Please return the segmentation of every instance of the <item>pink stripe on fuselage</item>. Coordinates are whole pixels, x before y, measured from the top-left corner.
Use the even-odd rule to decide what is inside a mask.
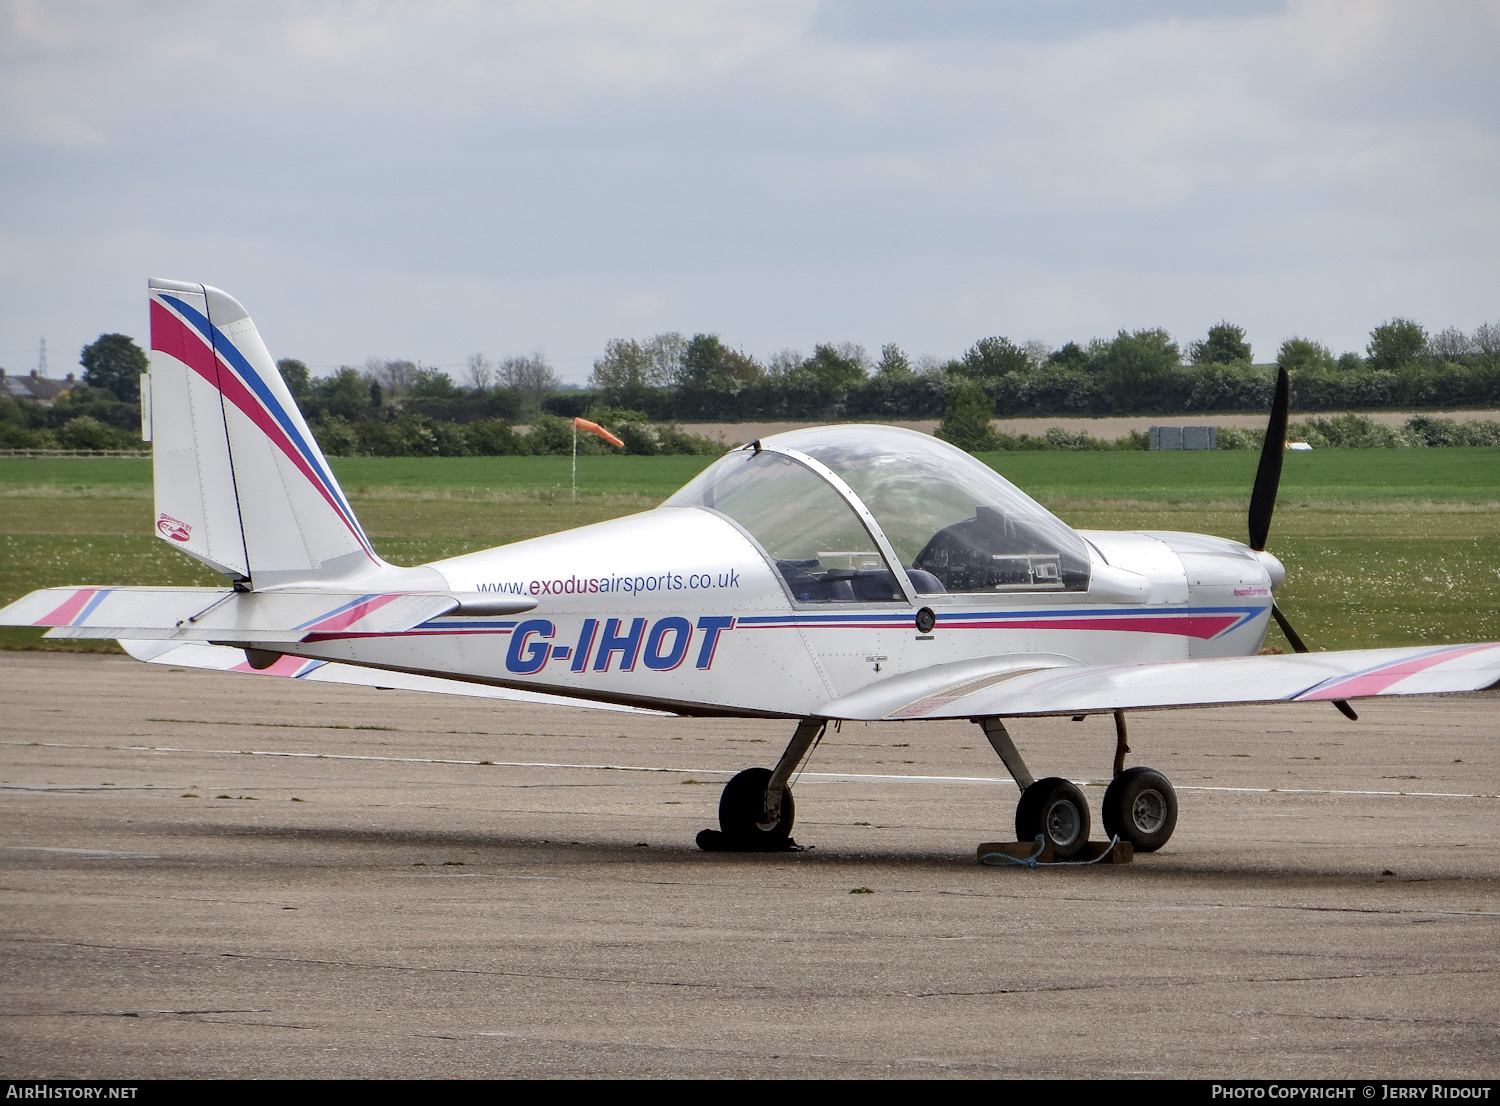
[[[513,629],[481,629],[423,630],[414,628],[409,630],[397,631],[359,631],[344,633],[308,633],[299,640],[307,644],[336,640],[369,639],[394,637],[443,636],[510,635]]]
[[[1203,639],[1211,639],[1240,620],[1238,615],[1222,616],[1201,615],[1176,617],[1148,616],[1109,616],[1076,618],[1008,619],[996,622],[968,622],[943,618],[939,624],[946,629],[1061,629],[1134,632],[1188,636]]]
[[[1500,648],[1492,643],[1451,649],[1421,657],[1411,658],[1368,672],[1342,678],[1298,696],[1297,700],[1317,700],[1349,698],[1378,695],[1397,682],[1452,659],[1489,649]]]
[[[152,348],[169,354],[186,364],[215,387],[250,419],[295,465],[328,503],[371,559],[376,559],[366,540],[299,451],[254,395],[228,366],[221,367],[215,355],[201,336],[154,298],[151,302]]]
[[[32,624],[36,626],[69,626],[86,605],[101,589],[97,588],[84,588],[78,590],[55,609]]]

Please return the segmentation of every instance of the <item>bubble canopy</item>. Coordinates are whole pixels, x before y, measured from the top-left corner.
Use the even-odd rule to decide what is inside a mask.
[[[666,507],[701,507],[727,516],[753,537],[773,560],[798,603],[900,601],[905,598],[882,548],[894,553],[915,594],[1080,591],[1088,589],[1090,560],[1086,544],[1071,528],[978,459],[930,435],[888,426],[848,425],[798,430],[770,437],[721,458],[662,505]]]

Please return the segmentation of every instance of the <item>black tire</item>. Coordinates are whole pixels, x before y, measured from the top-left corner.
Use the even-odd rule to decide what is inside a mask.
[[[794,801],[789,787],[783,791],[779,820],[771,827],[763,823],[766,790],[772,775],[769,769],[756,767],[744,770],[733,777],[723,789],[719,806],[720,828],[727,837],[738,843],[766,847],[785,841],[789,838],[795,819]]]
[[[1131,843],[1137,852],[1153,852],[1166,844],[1175,829],[1178,807],[1174,789],[1163,774],[1147,767],[1136,767],[1126,770],[1114,779],[1106,790],[1102,805],[1102,818],[1105,833]]]
[[[1054,857],[1060,860],[1067,859],[1081,852],[1089,842],[1090,818],[1087,803],[1081,790],[1064,778],[1052,777],[1036,781],[1022,793],[1016,812],[1016,830],[1018,841],[1032,842],[1041,834],[1052,847]]]

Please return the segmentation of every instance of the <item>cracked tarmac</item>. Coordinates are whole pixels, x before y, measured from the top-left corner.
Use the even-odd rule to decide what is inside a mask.
[[[167,669],[112,656],[0,653],[0,980],[0,1058],[13,1078],[620,1076],[1494,1078],[1500,1065],[1500,757],[1494,696],[1361,703],[1358,724],[1319,704],[1132,715],[1132,761],[1160,768],[1182,788],[1178,832],[1166,849],[1126,866],[1034,871],[978,867],[975,845],[1009,837],[1016,794],[976,728],[960,722],[847,725],[827,736],[796,786],[800,854],[702,854],[693,834],[713,824],[720,785],[736,769],[773,761],[792,726],[777,721],[661,719]],[[1114,750],[1110,721],[1018,720],[1011,729],[1036,774],[1102,780]]]

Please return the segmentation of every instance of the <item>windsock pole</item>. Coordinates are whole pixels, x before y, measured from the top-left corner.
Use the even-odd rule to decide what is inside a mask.
[[[594,434],[618,448],[624,448],[624,442],[619,438],[598,424],[579,417],[574,417],[572,421],[573,427],[573,498],[576,503],[576,469],[578,430],[581,428]]]

